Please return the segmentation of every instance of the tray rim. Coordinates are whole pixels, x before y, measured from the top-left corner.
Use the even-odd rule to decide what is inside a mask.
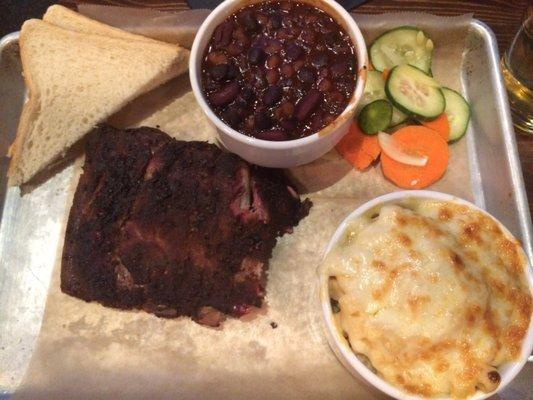
[[[533,231],[531,215],[531,211],[529,207],[522,168],[519,156],[518,149],[514,127],[512,120],[507,91],[504,84],[502,75],[499,69],[495,68],[492,72],[493,80],[496,86],[496,91],[499,95],[495,98],[498,112],[498,116],[503,126],[502,135],[504,139],[504,144],[510,167],[512,185],[514,189],[517,206],[517,210],[519,214],[520,226],[523,236],[521,243],[530,260],[533,260]],[[497,41],[494,31],[485,23],[477,19],[472,19],[470,25],[483,33],[486,37],[488,41],[489,55],[490,61],[496,68],[499,64],[500,56],[498,48]]]
[[[20,31],[16,31],[6,35],[1,38],[0,39],[0,49],[1,49],[11,42],[19,39],[20,35]],[[0,53],[0,58],[1,56],[1,51]]]
[[[503,76],[498,68],[500,57],[496,37],[494,32],[489,25],[478,19],[472,18],[468,27],[473,28],[483,35],[487,42],[488,56],[488,60],[494,67],[491,74],[498,95],[493,98],[497,107],[498,117],[502,125],[502,129],[501,134],[504,140],[504,146],[510,169],[510,177],[516,204],[522,236],[522,245],[529,259],[533,261],[533,229],[531,215],[531,211],[529,207],[522,168],[519,157],[515,131],[513,126],[507,92],[503,80]],[[18,41],[20,37],[20,31],[15,31],[0,38],[0,60],[3,48],[14,41]],[[9,398],[14,392],[7,391],[0,389],[0,399]],[[0,199],[0,207],[3,207],[5,199]],[[481,201],[480,207],[485,209],[484,201]],[[528,362],[533,362],[533,355],[528,358]]]

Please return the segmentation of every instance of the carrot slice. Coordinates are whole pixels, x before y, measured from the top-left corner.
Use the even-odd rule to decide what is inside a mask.
[[[357,158],[355,158],[353,163],[352,164],[357,170],[362,171],[369,167],[373,160],[370,156],[365,153],[361,153],[363,154],[359,154]]]
[[[389,75],[390,72],[391,71],[385,68],[382,72],[382,76],[385,81],[386,81]]]
[[[429,121],[421,121],[422,125],[437,132],[442,136],[444,140],[448,141],[450,132],[450,127],[448,118],[445,112],[440,115],[440,116],[433,120]]]
[[[408,165],[397,162],[384,153],[381,154],[381,164],[383,173],[388,179],[401,188],[410,189],[420,189],[428,186],[437,181],[444,175],[448,163],[449,155],[447,142],[434,130],[421,126],[407,126],[398,130],[392,135],[398,145],[401,146],[403,151],[416,155],[427,156],[428,160],[426,165],[422,167]]]
[[[337,145],[336,148],[339,153],[344,158],[352,165],[359,170],[363,170],[369,167],[372,162],[378,157],[381,151],[377,137],[364,134],[356,123],[352,123],[349,128],[348,132]]]

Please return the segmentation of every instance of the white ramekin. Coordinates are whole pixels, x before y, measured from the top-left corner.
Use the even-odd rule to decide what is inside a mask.
[[[203,93],[201,79],[201,65],[206,47],[216,27],[235,11],[244,6],[260,2],[263,0],[226,0],[213,10],[197,32],[190,54],[189,69],[191,85],[197,101],[210,121],[214,124],[217,129],[221,143],[230,151],[235,153],[250,162],[262,166],[278,168],[286,168],[304,164],[315,160],[333,148],[347,131],[354,115],[356,107],[363,93],[368,67],[368,61],[365,41],[356,23],[346,10],[333,0],[297,0],[315,6],[327,12],[345,29],[350,36],[355,47],[358,69],[356,86],[352,98],[344,111],[337,119],[320,131],[312,135],[300,139],[289,141],[269,141],[253,138],[240,133],[230,127],[217,117],[208,104]]]
[[[336,328],[333,319],[328,286],[328,275],[320,267],[318,271],[319,279],[320,302],[325,325],[326,335],[331,348],[339,360],[352,375],[357,378],[362,377],[372,386],[388,395],[401,400],[422,400],[422,397],[409,394],[394,386],[378,376],[365,366],[354,354],[343,335]],[[462,204],[484,213],[498,223],[503,232],[510,238],[514,239],[513,235],[495,218],[480,208],[469,202],[451,195],[432,191],[419,190],[415,191],[401,191],[388,194],[378,197],[360,206],[344,219],[332,237],[324,253],[324,258],[342,236],[349,222],[363,215],[368,211],[377,206],[396,203],[409,198],[438,200]],[[529,326],[527,334],[523,342],[519,360],[508,363],[498,368],[502,380],[496,391],[489,393],[478,392],[468,400],[478,400],[485,399],[504,389],[520,371],[528,360],[533,348],[533,319]],[[526,278],[531,292],[533,293],[533,275],[531,269],[531,264],[524,253],[527,265],[525,269]],[[438,400],[450,400],[452,397],[439,397]]]

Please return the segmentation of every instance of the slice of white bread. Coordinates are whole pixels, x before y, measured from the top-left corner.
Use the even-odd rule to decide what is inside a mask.
[[[15,140],[10,149],[11,160],[8,173],[10,187],[23,184],[56,161],[75,143],[99,123],[105,120],[132,100],[187,70],[189,51],[180,47],[162,42],[131,40],[69,31],[39,20],[29,20],[24,23],[21,30],[20,43],[24,77],[29,94],[28,100],[24,105]]]
[[[158,42],[155,40],[144,36],[133,34],[128,32],[99,22],[84,16],[74,11],[60,5],[52,5],[47,10],[43,17],[43,21],[55,25],[64,29],[83,33],[103,35],[105,36],[130,40],[136,40],[154,42]]]

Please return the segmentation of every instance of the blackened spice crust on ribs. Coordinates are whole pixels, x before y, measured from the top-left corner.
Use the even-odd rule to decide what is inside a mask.
[[[311,204],[308,200],[301,202],[281,171],[253,166],[233,154],[228,154],[209,143],[176,141],[157,129],[145,128],[118,130],[108,126],[101,126],[92,133],[86,145],[86,160],[69,216],[62,261],[61,288],[65,293],[87,301],[97,301],[107,306],[124,309],[139,308],[163,317],[191,316],[200,323],[217,326],[225,314],[239,316],[247,312],[251,306],[261,307],[265,292],[266,270],[277,237],[291,231],[308,212]]]

